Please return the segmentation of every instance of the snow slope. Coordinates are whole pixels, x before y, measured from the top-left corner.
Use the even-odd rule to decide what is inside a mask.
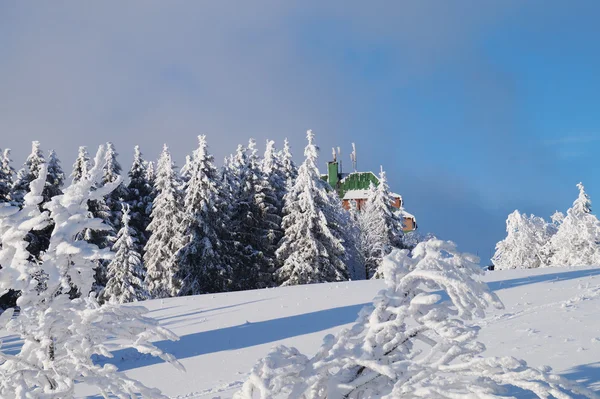
[[[310,285],[149,301],[143,304],[151,310],[150,314],[181,337],[179,342],[159,342],[158,346],[174,354],[187,368],[186,374],[159,360],[127,350],[119,350],[117,342],[113,343],[115,357],[109,361],[131,376],[139,379],[147,385],[159,387],[172,398],[229,398],[241,384],[253,364],[274,345],[283,344],[295,346],[305,353],[312,353],[317,349],[323,336],[353,322],[360,308],[369,302],[383,285],[383,281],[359,281],[355,282]],[[483,320],[475,321],[482,327],[480,338],[488,348],[487,355],[512,355],[526,360],[533,366],[548,365],[569,378],[580,380],[586,385],[600,391],[600,267],[588,268],[554,268],[511,270],[488,272],[485,279],[506,305],[505,310],[493,311]],[[19,342],[9,337],[4,343],[4,349],[17,350]],[[80,387],[78,394],[82,397],[96,397],[90,388]]]

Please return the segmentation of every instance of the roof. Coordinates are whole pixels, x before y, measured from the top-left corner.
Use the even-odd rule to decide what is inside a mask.
[[[396,211],[396,213],[399,213],[402,217],[407,218],[408,218],[412,219],[416,221],[416,220],[415,216],[406,211],[402,208]]]
[[[369,190],[350,190],[345,193],[345,194],[343,198],[345,200],[367,199],[369,194]]]
[[[367,199],[369,194],[369,190],[348,190],[342,199],[346,200]],[[390,193],[391,196],[402,199],[402,196],[396,193]]]

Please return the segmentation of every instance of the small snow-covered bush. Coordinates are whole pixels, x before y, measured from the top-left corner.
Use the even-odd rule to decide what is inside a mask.
[[[363,309],[354,325],[336,335],[326,335],[323,345],[313,357],[307,357],[294,348],[282,346],[276,348],[256,365],[240,391],[234,395],[236,399],[266,398],[329,399],[350,398],[355,399],[378,398],[437,398],[441,399],[472,398],[487,399],[503,397],[503,386],[513,386],[532,392],[541,398],[571,398],[570,394],[575,393],[591,398],[597,397],[593,392],[580,388],[563,378],[549,373],[547,369],[531,368],[523,361],[510,357],[481,357],[485,347],[477,339],[478,329],[469,323],[470,319],[483,316],[487,306],[502,307],[501,301],[475,276],[481,273],[476,256],[457,252],[455,244],[435,239],[418,244],[411,254],[408,250],[395,250],[384,259],[383,272],[388,287],[377,295],[372,306]]]

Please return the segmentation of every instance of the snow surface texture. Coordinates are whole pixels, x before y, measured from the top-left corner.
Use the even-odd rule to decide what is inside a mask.
[[[318,351],[325,334],[335,333],[354,322],[360,309],[371,301],[384,284],[383,280],[373,280],[300,286],[147,301],[142,304],[151,310],[149,315],[158,319],[161,325],[170,329],[182,338],[177,342],[158,342],[157,346],[176,356],[187,369],[187,373],[180,372],[160,360],[128,350],[118,348],[119,342],[109,341],[106,345],[113,350],[114,359],[100,361],[113,363],[128,375],[150,386],[159,388],[173,398],[230,398],[240,387],[255,363],[277,345],[294,346],[307,355]],[[550,365],[557,373],[600,392],[600,267],[590,268],[556,268],[507,270],[488,272],[483,278],[504,303],[505,310],[490,311],[485,319],[476,321],[482,328],[478,339],[488,347],[485,356],[512,356],[526,360],[530,366]],[[78,397],[100,398],[92,387],[78,386]],[[3,341],[3,350],[16,352],[20,344],[13,336]],[[509,392],[517,398],[531,398],[520,392]]]

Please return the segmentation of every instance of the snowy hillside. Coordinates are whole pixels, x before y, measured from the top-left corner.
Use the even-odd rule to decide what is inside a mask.
[[[146,357],[129,350],[121,350],[113,343],[115,358],[110,362],[145,384],[158,387],[173,398],[229,398],[240,385],[255,362],[273,346],[282,343],[295,346],[305,353],[312,353],[317,349],[323,336],[353,322],[360,308],[369,302],[383,285],[381,280],[309,285],[148,301],[143,304],[151,310],[150,315],[182,337],[178,342],[160,342],[157,346],[174,354],[185,365],[187,372],[183,373],[155,358]],[[524,359],[534,366],[549,365],[568,378],[580,380],[586,385],[600,391],[600,268],[553,268],[488,272],[485,279],[506,305],[504,310],[492,311],[486,319],[478,321],[482,328],[480,338],[488,346],[488,355],[512,355]],[[81,397],[94,397],[90,388],[80,387],[78,393]],[[15,349],[19,343],[9,338],[4,347]]]

